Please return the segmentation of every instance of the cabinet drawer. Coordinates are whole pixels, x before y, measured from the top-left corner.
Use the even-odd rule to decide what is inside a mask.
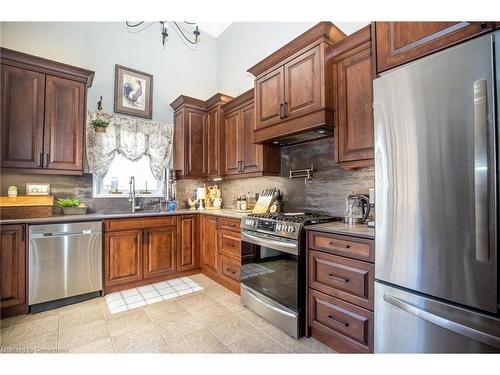
[[[354,260],[325,253],[309,250],[308,260],[309,280],[309,287],[368,309],[373,310],[374,265],[369,263]]]
[[[236,257],[239,259],[241,256],[241,242],[239,234],[234,232],[222,229],[220,231],[220,236],[219,240],[220,246],[220,252],[226,255]]]
[[[308,238],[308,246],[310,249],[322,251],[347,257],[372,262],[374,261],[374,241],[372,240],[354,237],[311,231],[309,231]]]
[[[239,282],[240,280],[240,267],[241,269],[240,260],[221,254],[220,259],[220,272],[222,276],[228,277],[233,280]]]
[[[153,228],[167,226],[171,226],[176,225],[176,216],[171,216],[167,217],[158,217],[132,218],[128,218],[109,220],[104,220],[104,231],[112,231],[127,230],[138,229]]]
[[[364,309],[314,290],[309,288],[308,315],[308,319],[311,335],[328,345],[338,352],[345,353],[373,353],[373,312]]]
[[[224,229],[234,231],[240,231],[240,220],[236,219],[223,218],[219,218],[219,225],[220,229]]]

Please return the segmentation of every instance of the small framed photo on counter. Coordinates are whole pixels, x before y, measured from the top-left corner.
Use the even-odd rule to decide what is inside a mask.
[[[26,183],[26,195],[49,195],[50,193],[50,184],[46,183]]]

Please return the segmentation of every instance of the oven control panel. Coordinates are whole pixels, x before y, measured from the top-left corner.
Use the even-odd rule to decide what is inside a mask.
[[[292,238],[296,239],[300,234],[300,232],[303,224],[283,221],[280,221],[269,219],[247,217],[241,219],[241,228],[265,233],[274,234],[279,236]]]

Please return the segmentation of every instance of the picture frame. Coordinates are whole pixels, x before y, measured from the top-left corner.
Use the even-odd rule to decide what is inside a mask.
[[[26,183],[26,195],[32,195],[37,196],[50,195],[50,184],[48,183]]]
[[[114,112],[123,114],[152,119],[153,91],[153,75],[120,65],[116,64],[115,69],[114,109]]]

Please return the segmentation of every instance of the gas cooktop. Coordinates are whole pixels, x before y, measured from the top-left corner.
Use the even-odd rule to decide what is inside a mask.
[[[342,218],[333,217],[322,214],[298,212],[299,213],[273,213],[251,214],[248,215],[241,220],[241,228],[258,232],[296,239],[299,238],[304,227],[308,225],[340,220]]]

